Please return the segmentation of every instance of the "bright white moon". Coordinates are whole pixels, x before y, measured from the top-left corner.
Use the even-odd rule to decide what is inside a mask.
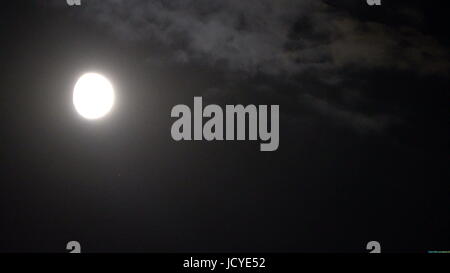
[[[114,104],[115,98],[113,87],[107,78],[97,73],[87,73],[80,77],[75,85],[73,95],[73,103],[76,110],[80,115],[87,119],[97,119],[106,115],[112,108]]]

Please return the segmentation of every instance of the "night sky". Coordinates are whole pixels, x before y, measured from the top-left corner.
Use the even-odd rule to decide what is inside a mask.
[[[429,250],[450,250],[449,123],[450,60],[447,10],[436,1],[382,1],[382,6],[368,6],[365,0],[154,0],[82,0],[81,7],[69,7],[64,0],[2,0],[0,15],[0,103],[2,128],[0,132],[0,252],[64,252],[67,241],[78,240],[85,252],[366,252],[366,243],[373,240],[380,241],[383,252],[425,252]],[[204,104],[280,105],[280,146],[276,152],[260,152],[258,141],[173,141],[170,132],[174,119],[169,116],[172,107],[179,104],[193,105],[193,96],[202,96]],[[72,105],[73,87],[79,77],[90,70],[108,76],[115,88],[117,101],[112,112],[100,121],[88,121],[79,116]]]

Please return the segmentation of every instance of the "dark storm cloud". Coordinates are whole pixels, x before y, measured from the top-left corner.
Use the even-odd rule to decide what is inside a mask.
[[[373,71],[407,72],[419,76],[437,75],[446,77],[450,66],[448,50],[435,39],[421,32],[417,26],[423,19],[420,12],[412,7],[403,7],[390,12],[404,19],[400,24],[390,24],[353,16],[344,9],[331,5],[326,1],[296,0],[231,0],[225,1],[203,0],[173,0],[169,1],[115,0],[90,2],[85,16],[126,40],[153,43],[165,48],[168,53],[170,62],[188,64],[195,63],[205,64],[213,69],[233,73],[244,73],[250,76],[261,75],[283,81],[298,90],[287,100],[291,103],[299,101],[310,105],[312,110],[320,114],[327,113],[335,119],[341,120],[361,131],[382,131],[393,121],[402,119],[383,109],[364,114],[354,105],[342,102],[348,85],[352,85],[355,74],[346,71],[359,71],[358,76],[373,81]],[[372,87],[365,85],[351,87],[362,99],[354,103],[372,104],[371,98],[365,95]],[[337,95],[324,98],[316,89],[333,90]],[[269,84],[267,88],[275,93],[282,92]],[[148,51],[150,61],[157,54]],[[309,82],[304,82],[306,74]]]

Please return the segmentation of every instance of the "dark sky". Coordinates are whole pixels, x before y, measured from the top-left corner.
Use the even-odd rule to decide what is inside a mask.
[[[369,7],[364,0],[327,1],[323,0],[175,0],[171,1],[109,0],[82,0],[81,7],[68,7],[64,0],[3,1],[0,13],[0,105],[1,113],[0,252],[64,252],[67,241],[80,240],[84,252],[266,251],[271,252],[364,252],[367,241],[378,240],[385,252],[450,250],[449,123],[450,64],[447,8],[434,1],[383,1],[380,7]],[[205,104],[280,104],[280,148],[274,152],[259,152],[259,142],[175,142],[170,135],[172,107],[178,104],[193,105],[193,96],[202,96]],[[117,94],[117,103],[110,115],[100,121],[89,122],[77,115],[72,104],[73,87],[80,74],[94,70],[111,78]]]

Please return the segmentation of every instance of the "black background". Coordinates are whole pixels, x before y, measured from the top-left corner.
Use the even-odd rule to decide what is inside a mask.
[[[367,132],[345,125],[334,112],[318,113],[306,103],[292,101],[299,88],[289,83],[292,79],[302,83],[303,89],[334,102],[342,86],[329,89],[314,83],[321,72],[317,70],[297,74],[286,80],[286,76],[227,71],[220,62],[212,66],[199,62],[176,63],[165,61],[164,56],[171,56],[173,50],[150,40],[128,41],[80,14],[91,7],[88,1],[80,7],[69,7],[62,1],[2,1],[0,23],[1,51],[0,82],[1,92],[0,247],[0,252],[64,252],[67,241],[80,241],[84,252],[246,252],[364,252],[367,241],[378,240],[384,252],[425,252],[429,250],[448,250],[450,246],[449,229],[448,109],[449,73],[420,74],[413,71],[378,67],[363,70],[350,66],[337,68],[335,73],[346,76],[343,86],[359,87],[370,103],[357,106],[362,113],[388,113],[402,121],[375,132]],[[192,106],[194,95],[202,95],[211,88],[219,88],[218,96],[204,97],[204,104],[279,104],[281,109],[280,126],[280,146],[277,152],[261,153],[257,142],[174,142],[170,135],[172,106],[182,103]],[[448,50],[447,11],[436,1],[384,1],[382,6],[372,10],[362,1],[334,1],[329,7],[357,19],[379,21],[392,28],[405,23],[388,12],[407,5],[423,14],[423,22],[414,26],[417,31],[432,38],[443,48]],[[96,70],[110,78],[117,92],[117,104],[109,116],[98,122],[86,122],[75,113],[71,98],[73,85],[82,72]],[[259,85],[271,86],[277,92],[260,93]],[[293,33],[301,36],[303,29],[301,20],[293,28]],[[163,58],[148,62],[149,55]]]

